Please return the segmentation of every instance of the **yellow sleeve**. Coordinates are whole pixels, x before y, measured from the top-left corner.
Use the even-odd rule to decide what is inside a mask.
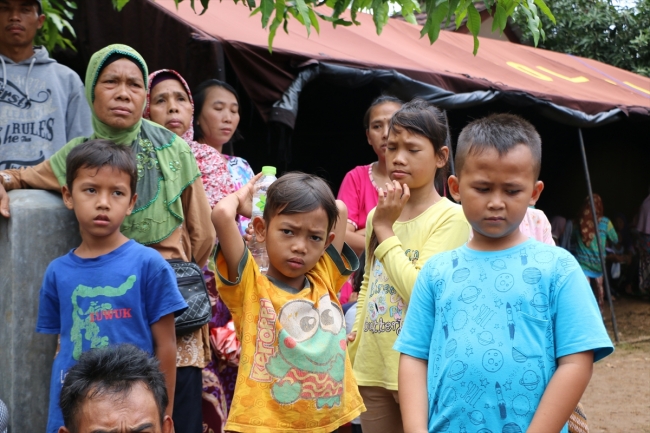
[[[335,293],[339,292],[341,287],[348,279],[351,274],[358,269],[359,263],[358,258],[352,249],[344,242],[343,248],[340,254],[333,245],[328,246],[321,258],[312,271],[325,277],[331,284],[331,288]]]
[[[365,245],[365,260],[364,275],[358,296],[355,320],[351,332],[357,332],[357,338],[348,347],[348,351],[351,362],[353,365],[361,335],[359,331],[360,327],[364,321],[365,303],[372,265],[369,261],[369,257],[368,252],[369,242],[372,232],[372,216],[374,213],[374,208],[368,215],[366,224]]]
[[[427,238],[417,261],[411,262],[407,256],[401,242],[397,236],[390,237],[380,244],[375,251],[375,256],[382,264],[400,297],[408,304],[410,300],[412,290],[420,270],[429,258],[438,253],[457,248],[468,241],[470,227],[460,208],[456,209],[452,207],[442,214],[436,213],[432,214],[432,218],[425,221],[422,225],[421,236]]]
[[[230,281],[223,275],[228,275],[227,265],[219,244],[216,255],[216,269],[217,275],[216,284],[219,295],[232,314],[234,324],[239,337],[241,334],[241,320],[244,308],[244,303],[248,293],[255,289],[256,274],[260,274],[255,261],[246,247],[238,266],[238,271],[239,278],[235,281]]]
[[[357,306],[354,323],[351,332],[357,332],[357,337],[354,342],[350,343],[348,347],[348,352],[352,365],[354,365],[354,361],[361,336],[360,333],[360,329],[363,325],[365,308],[365,301],[366,299],[371,266],[366,257],[366,261],[363,279],[358,296],[357,302]]]

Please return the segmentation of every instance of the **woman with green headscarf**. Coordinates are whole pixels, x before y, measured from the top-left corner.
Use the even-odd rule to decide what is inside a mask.
[[[85,93],[92,112],[93,135],[89,137],[79,137],[71,141],[49,159],[36,166],[0,172],[0,214],[9,218],[7,189],[34,188],[60,191],[65,182],[66,157],[72,148],[90,139],[107,139],[132,148],[137,160],[138,176],[136,190],[138,195],[134,210],[122,223],[121,232],[128,237],[157,250],[166,259],[196,260],[200,267],[205,265],[213,245],[215,233],[210,217],[210,207],[200,177],[200,173],[190,148],[182,139],[165,128],[142,118],[146,102],[148,69],[144,59],[131,47],[115,44],[94,53],[89,63],[85,79]],[[201,370],[210,359],[208,325],[196,332],[176,338],[177,396],[174,414],[195,411],[196,404],[183,396],[196,394],[198,398],[198,420],[200,424],[201,391],[202,385]],[[174,389],[174,382],[168,384],[170,391]],[[174,367],[161,365],[163,372],[168,367]]]

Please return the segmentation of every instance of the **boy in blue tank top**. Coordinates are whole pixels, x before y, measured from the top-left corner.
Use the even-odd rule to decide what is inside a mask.
[[[538,177],[541,166],[541,139],[531,124],[515,115],[500,114],[473,121],[459,135],[456,159],[457,175],[449,178],[450,192],[461,204],[475,235],[465,246],[435,256],[426,263],[417,280],[402,331],[394,347],[401,353],[399,369],[399,398],[410,403],[401,407],[406,432],[427,432],[535,433],[568,432],[567,421],[591,378],[593,363],[612,353],[613,349],[591,290],[576,260],[565,250],[527,238],[518,229],[529,205],[535,204],[544,188]]]
[[[39,309],[36,332],[60,335],[60,350],[53,361],[47,433],[56,433],[64,424],[59,402],[59,395],[66,374],[84,351],[122,343],[130,343],[157,357],[165,377],[170,404],[174,393],[176,351],[174,317],[188,307],[178,290],[174,271],[158,252],[126,238],[119,230],[125,217],[131,213],[136,202],[137,165],[130,148],[105,140],[90,140],[72,150],[67,158],[66,186],[61,189],[65,206],[74,211],[79,223],[82,241],[80,246],[62,257],[55,259],[47,268],[40,292]]]

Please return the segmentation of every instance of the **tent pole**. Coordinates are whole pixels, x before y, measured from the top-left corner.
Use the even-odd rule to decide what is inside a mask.
[[[587,161],[582,131],[581,128],[578,128],[582,158],[590,203],[594,224],[597,244],[599,252],[603,274],[603,279],[605,288],[609,303],[615,339],[617,344],[619,341],[619,336],[614,308],[609,283],[607,273],[605,255],[600,242],[600,236],[598,228],[599,223],[595,208],[595,206]]]
[[[454,158],[454,153],[452,145],[451,134],[451,132],[449,128],[449,123],[448,119],[447,112],[446,110],[443,110],[444,115],[446,124],[447,132],[447,139],[445,145],[447,146],[449,150],[450,174],[452,175],[456,175],[455,171]]]

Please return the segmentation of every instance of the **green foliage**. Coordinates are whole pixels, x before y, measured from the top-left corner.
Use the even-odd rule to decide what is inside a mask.
[[[37,34],[34,43],[37,45],[44,45],[50,53],[56,48],[64,49],[69,48],[76,51],[72,41],[76,38],[75,32],[70,22],[77,7],[75,2],[67,0],[42,0],[43,12],[46,18],[42,28]]]
[[[288,33],[288,21],[294,19],[304,26],[309,36],[312,28],[319,32],[320,26],[319,19],[331,23],[335,27],[339,25],[346,26],[361,24],[356,19],[358,12],[371,12],[377,33],[381,34],[383,28],[388,22],[391,10],[400,10],[402,15],[408,22],[415,23],[415,13],[420,11],[420,3],[416,0],[234,0],[235,3],[243,2],[251,11],[251,15],[261,14],[261,26],[269,31],[268,44],[271,51],[274,38],[280,26]],[[427,36],[431,44],[437,40],[442,22],[449,23],[454,16],[457,28],[467,17],[467,26],[474,38],[474,55],[479,47],[478,34],[481,23],[480,15],[474,4],[480,0],[423,0],[427,19],[421,31],[421,36]],[[489,12],[494,15],[494,29],[504,30],[508,18],[517,10],[522,16],[521,21],[531,33],[536,45],[540,37],[545,38],[540,13],[548,20],[554,23],[555,19],[543,0],[484,0]],[[68,0],[42,0],[47,19],[43,32],[39,36],[39,42],[44,44],[50,49],[57,47],[73,47],[70,39],[63,35],[68,31],[74,39],[74,32],[69,22],[76,7],[75,2]],[[190,5],[196,13],[203,14],[207,9],[211,0],[189,0]],[[114,7],[120,11],[130,0],[111,0]],[[637,41],[640,46],[650,37],[647,33]],[[325,5],[332,9],[330,14],[324,13],[327,9],[318,7]],[[175,0],[176,7],[185,0]]]
[[[542,24],[546,31],[546,40],[539,45],[543,48],[559,52],[567,53],[596,60],[643,75],[650,77],[650,0],[638,0],[633,7],[616,6],[611,0],[552,0],[551,4],[556,20],[555,24],[543,16]],[[514,20],[522,26],[525,42],[535,42],[535,33],[522,24],[527,20],[526,11],[516,10]]]
[[[407,22],[416,23],[414,13],[420,12],[420,3],[415,0],[258,0],[245,0],[248,7],[252,9],[251,16],[260,13],[262,28],[269,28],[269,51],[277,30],[281,23],[286,33],[289,19],[294,18],[305,27],[309,35],[312,27],[319,31],[317,18],[332,23],[334,27],[341,25],[347,26],[360,24],[355,18],[360,11],[371,12],[378,35],[388,21],[390,9],[399,10]],[[421,36],[427,35],[431,44],[437,40],[442,22],[448,22],[455,16],[456,27],[458,27],[467,16],[467,26],[474,38],[474,54],[477,53],[479,42],[477,37],[481,23],[480,15],[474,4],[479,0],[423,0],[424,8],[427,15],[427,19],[421,31]],[[552,22],[556,20],[543,0],[485,0],[488,10],[494,15],[495,29],[503,30],[509,17],[517,10],[523,11],[527,28],[534,32],[536,45],[540,37],[544,38],[540,13]],[[317,7],[325,5],[331,8],[331,14],[326,14]],[[210,0],[201,0],[204,13]],[[350,14],[350,19],[343,17],[348,9]],[[185,0],[174,0],[177,5]],[[195,0],[190,0],[193,9]],[[237,3],[244,0],[233,0]]]
[[[124,6],[130,1],[128,0],[112,0],[113,6],[114,6],[116,10],[121,11]]]

